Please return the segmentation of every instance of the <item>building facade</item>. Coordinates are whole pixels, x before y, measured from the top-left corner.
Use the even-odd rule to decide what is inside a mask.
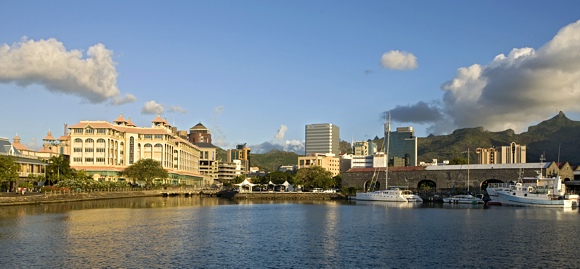
[[[513,142],[508,146],[503,146],[496,148],[495,147],[489,148],[476,148],[477,160],[477,164],[507,164],[526,163],[526,146],[520,145]]]
[[[377,144],[371,141],[356,141],[354,142],[353,143],[353,155],[360,156],[366,156],[375,154],[377,151]]]
[[[389,153],[388,151],[389,158],[395,166],[417,166],[417,154],[418,142],[417,138],[414,134],[414,130],[413,127],[398,127],[396,131],[390,132]]]
[[[305,154],[306,156],[319,153],[320,154],[333,154],[337,157],[340,153],[339,145],[340,141],[340,131],[338,126],[327,123],[322,124],[314,124],[306,125],[305,130]]]
[[[211,179],[200,174],[199,166],[200,154],[199,148],[188,141],[178,136],[175,130],[166,121],[159,116],[153,120],[150,128],[142,127],[137,127],[129,120],[125,120],[121,114],[113,123],[102,121],[82,121],[70,127],[70,167],[79,170],[84,170],[96,180],[107,181],[125,180],[121,174],[124,169],[142,159],[152,159],[160,162],[163,168],[169,172],[169,179],[160,179],[161,183],[179,185],[179,184],[202,187],[211,185],[213,183]]]
[[[211,133],[209,129],[208,129],[200,122],[194,126],[189,129],[189,133],[187,136],[188,140],[199,148],[200,152],[200,158],[199,169],[201,174],[206,175],[214,179],[218,179],[219,162],[217,159],[217,147],[212,144]]]
[[[251,160],[250,159],[250,148],[246,147],[246,144],[238,144],[235,149],[228,149],[227,152],[227,162],[231,163],[235,161],[235,160],[239,160],[241,164],[242,170],[242,174],[246,175],[249,173]]]
[[[337,176],[340,172],[340,158],[335,156],[334,154],[314,154],[307,156],[298,156],[298,169],[305,168],[309,168],[315,166],[319,166],[332,173],[332,176]]]

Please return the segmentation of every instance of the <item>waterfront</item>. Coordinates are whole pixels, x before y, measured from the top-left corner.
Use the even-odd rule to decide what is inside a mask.
[[[505,207],[491,207],[486,209],[481,205],[419,204],[344,201],[267,201],[190,197],[146,197],[137,198],[1,207],[0,212],[0,244],[3,265],[12,268],[38,267],[53,268],[281,268],[466,268],[577,268],[580,260],[576,252],[580,242],[578,210]]]

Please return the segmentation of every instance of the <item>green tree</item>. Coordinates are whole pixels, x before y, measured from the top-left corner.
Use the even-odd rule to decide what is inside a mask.
[[[46,177],[49,183],[52,184],[57,182],[61,179],[70,179],[74,177],[74,170],[70,166],[70,160],[63,155],[53,156],[48,160],[48,164],[46,170]]]
[[[275,184],[281,184],[285,182],[285,181],[289,181],[289,183],[292,183],[292,175],[290,172],[286,172],[277,171],[269,173],[265,176],[266,180],[264,183],[269,183],[267,182],[271,181]]]
[[[295,186],[299,185],[303,185],[306,189],[313,188],[322,188],[327,189],[333,185],[332,173],[319,166],[314,166],[309,168],[303,168],[299,169],[294,177],[293,183]]]
[[[18,172],[21,166],[15,161],[14,157],[10,156],[6,156],[0,155],[0,184],[3,189],[9,189],[11,183],[16,181],[19,177]]]
[[[161,163],[155,160],[151,159],[141,159],[125,169],[122,174],[128,178],[137,181],[144,181],[147,186],[151,186],[154,179],[164,179],[168,178],[168,172],[162,167]]]

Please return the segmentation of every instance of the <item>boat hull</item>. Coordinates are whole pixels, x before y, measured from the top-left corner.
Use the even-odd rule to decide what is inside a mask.
[[[577,200],[563,199],[552,199],[544,195],[527,194],[526,196],[514,195],[507,192],[498,192],[498,197],[502,205],[521,206],[527,206],[548,207],[567,208],[577,206]]]
[[[383,190],[379,191],[370,192],[362,193],[356,193],[355,199],[363,201],[376,201],[397,202],[423,202],[422,198],[417,195],[413,195],[403,194],[401,190]]]

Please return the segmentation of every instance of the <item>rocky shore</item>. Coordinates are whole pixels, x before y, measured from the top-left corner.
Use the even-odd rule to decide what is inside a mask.
[[[144,197],[161,196],[160,190],[152,190],[150,191],[140,191],[118,192],[85,192],[79,193],[75,192],[69,193],[27,193],[23,195],[15,193],[0,193],[0,206],[22,205],[35,204],[53,203],[70,202],[91,200],[108,199],[128,198],[137,197]]]

